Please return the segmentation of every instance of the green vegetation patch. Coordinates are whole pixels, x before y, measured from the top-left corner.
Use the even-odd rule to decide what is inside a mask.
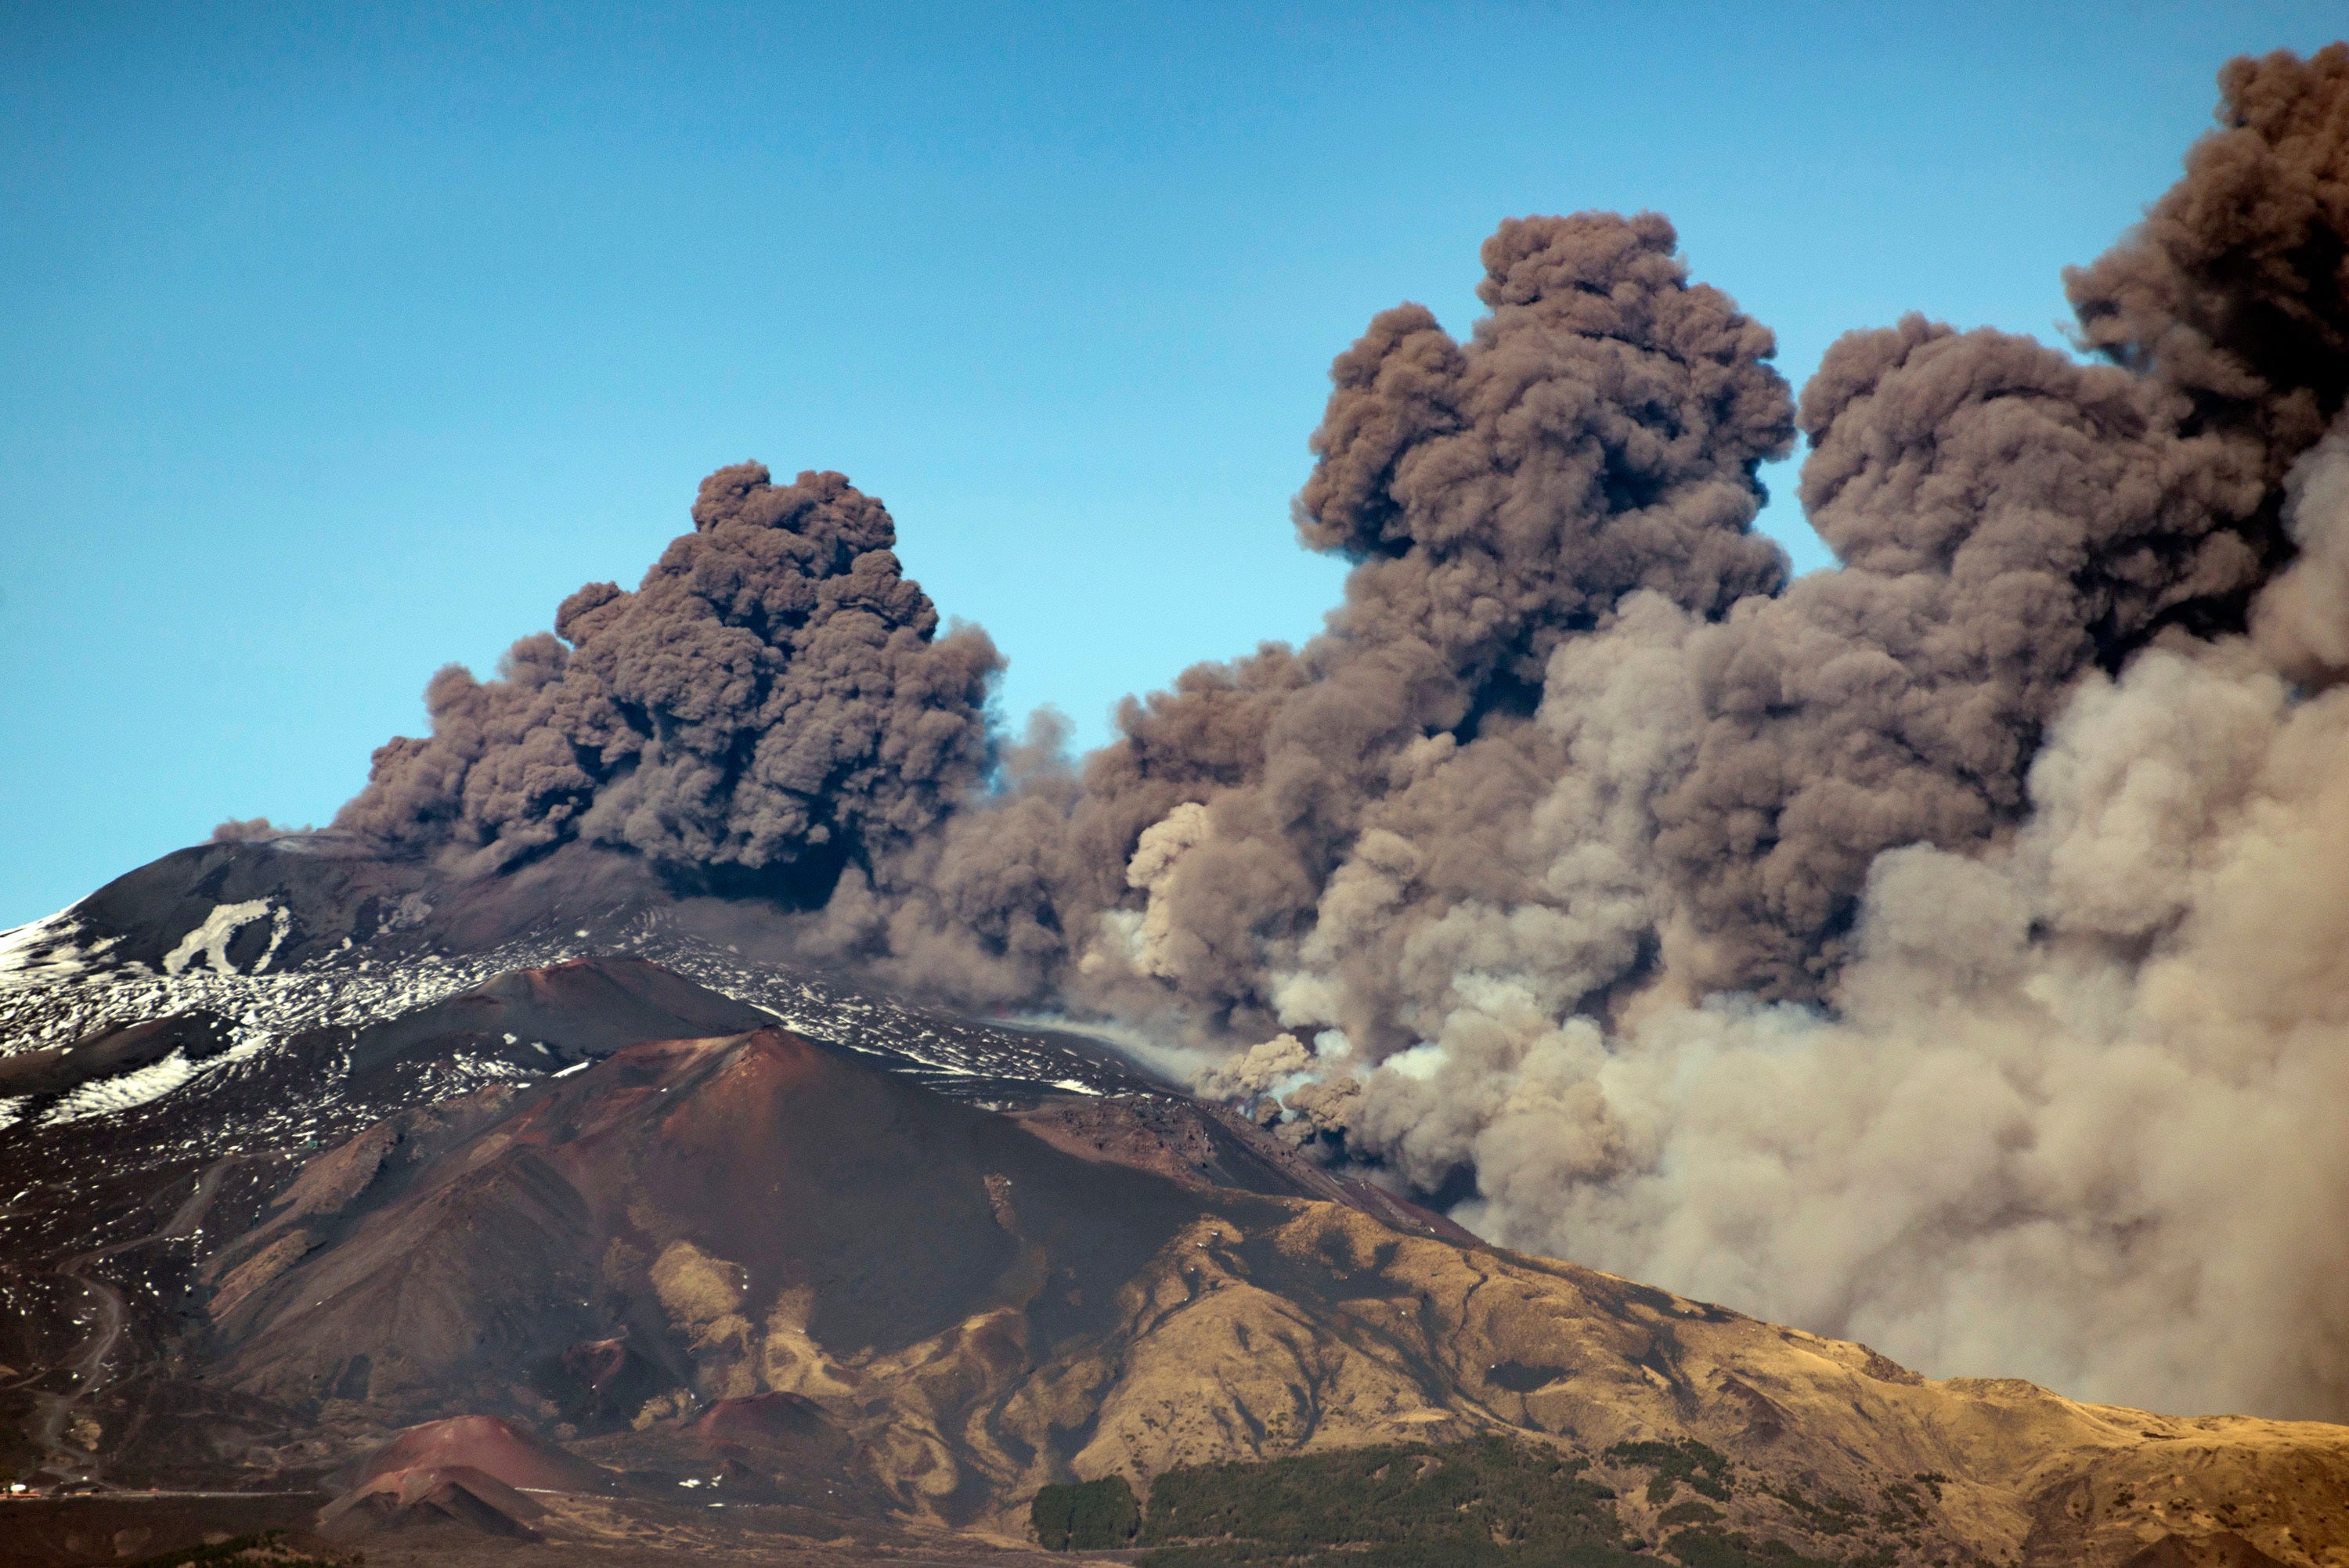
[[[1844,1560],[1813,1558],[1798,1553],[1795,1548],[1776,1540],[1758,1542],[1742,1532],[1711,1528],[1683,1530],[1670,1537],[1665,1548],[1687,1568],[1855,1568]]]
[[[1685,1568],[1893,1568],[1889,1548],[1851,1558],[1807,1556],[1792,1545],[1730,1529],[1720,1511],[1691,1497],[1664,1509],[1658,1519],[1667,1536],[1661,1549],[1630,1542],[1617,1513],[1617,1493],[1588,1474],[1588,1461],[1552,1449],[1495,1437],[1455,1445],[1392,1445],[1260,1461],[1176,1469],[1156,1478],[1131,1543],[1143,1548],[1138,1568],[1656,1568],[1663,1553]],[[1605,1457],[1617,1464],[1651,1468],[1661,1479],[1722,1502],[1730,1498],[1729,1460],[1700,1442],[1682,1440],[1618,1444]],[[1857,1506],[1833,1497],[1808,1511],[1839,1524]],[[1054,1545],[1041,1495],[1036,1511],[1039,1539]],[[1069,1546],[1125,1544],[1123,1536],[1085,1540],[1071,1531]]]
[[[1140,1524],[1139,1506],[1130,1485],[1121,1475],[1088,1482],[1049,1486],[1040,1490],[1031,1503],[1031,1522],[1040,1543],[1048,1550],[1117,1549],[1131,1544]]]
[[[363,1554],[316,1553],[288,1546],[282,1532],[273,1530],[174,1551],[139,1560],[129,1568],[361,1568]]]
[[[1684,1439],[1620,1442],[1606,1449],[1603,1457],[1619,1465],[1651,1468],[1655,1472],[1646,1491],[1651,1504],[1668,1501],[1677,1484],[1684,1483],[1695,1491],[1718,1502],[1731,1498],[1727,1458],[1701,1441]]]
[[[1388,1446],[1256,1462],[1178,1469],[1156,1478],[1137,1543],[1155,1548],[1140,1560],[1144,1568],[1222,1568],[1276,1563],[1293,1568],[1621,1568],[1654,1563],[1626,1551],[1610,1489],[1584,1478],[1585,1461],[1497,1438],[1463,1444]]]
[[[1866,1512],[1858,1503],[1831,1492],[1822,1500],[1815,1501],[1791,1489],[1777,1489],[1765,1486],[1765,1490],[1802,1517],[1807,1528],[1816,1533],[1829,1535],[1850,1533],[1866,1523]]]
[[[1917,1487],[1907,1481],[1895,1481],[1883,1488],[1885,1502],[1877,1514],[1877,1522],[1882,1529],[1907,1530],[1930,1518],[1929,1507],[1919,1493]]]

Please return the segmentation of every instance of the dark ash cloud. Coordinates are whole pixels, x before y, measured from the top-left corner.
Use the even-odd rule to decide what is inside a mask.
[[[469,871],[491,871],[570,839],[632,849],[665,869],[709,882],[821,901],[843,866],[933,829],[988,764],[985,702],[1002,661],[983,632],[969,627],[937,635],[938,614],[894,554],[895,525],[883,505],[833,473],[807,472],[777,487],[763,466],[747,462],[711,474],[692,508],[694,531],[676,540],[634,593],[592,583],[563,602],[554,632],[517,641],[487,683],[457,665],[442,669],[427,687],[431,735],[394,740],[378,750],[368,785],[335,822],[398,853],[447,855]]]
[[[1117,739],[1079,760],[1049,714],[1015,742],[988,736],[984,702],[1000,661],[982,633],[936,634],[937,613],[898,567],[887,513],[836,475],[721,469],[640,589],[584,588],[486,684],[454,667],[433,679],[431,737],[393,741],[337,825],[460,875],[495,874],[572,840],[627,851],[738,905],[774,954],[837,964],[957,1003],[1058,1008],[1204,1054],[1203,1083],[1278,1118],[1298,1144],[1453,1194],[1485,1233],[1848,1335],[1946,1370],[2036,1372],[2077,1393],[2349,1415],[2348,1325],[2326,1280],[2349,1172],[2326,1130],[2349,1103],[2339,1066],[2342,796],[2349,738],[2349,46],[2228,66],[2219,122],[2137,232],[2066,281],[2090,364],[2028,338],[1909,318],[1842,338],[1796,401],[1773,366],[1771,334],[1691,272],[1662,217],[1591,213],[1508,221],[1483,246],[1485,317],[1460,341],[1413,304],[1382,313],[1339,359],[1293,521],[1301,542],[1352,564],[1320,636],[1197,667],[1119,709]],[[1791,583],[1777,547],[1754,532],[1760,468],[1801,435],[1801,501],[1840,565]]]

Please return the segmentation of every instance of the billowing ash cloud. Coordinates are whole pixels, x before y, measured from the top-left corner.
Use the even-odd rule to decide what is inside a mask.
[[[966,628],[937,637],[937,610],[901,569],[887,511],[836,474],[809,472],[779,488],[762,466],[749,462],[711,474],[691,510],[695,531],[676,540],[634,593],[590,583],[561,604],[554,631],[516,642],[489,683],[450,665],[427,688],[430,738],[396,739],[378,750],[368,785],[336,822],[397,852],[451,852],[470,870],[494,869],[569,839],[634,849],[660,866],[722,885],[821,898],[844,864],[933,829],[988,763],[984,706],[1001,660],[983,632]]]
[[[2084,668],[2123,661],[2163,624],[2237,621],[2244,593],[2261,576],[2259,447],[2197,426],[2190,401],[2159,382],[2109,366],[2082,366],[2040,344],[1986,330],[1961,335],[1916,319],[1838,342],[1805,393],[1803,500],[1843,569],[1799,582],[1776,601],[1753,603],[1693,653],[1705,717],[1692,769],[1660,807],[1663,850],[1689,900],[1691,984],[1806,998],[1821,996],[1847,953],[1854,902],[1876,854],[1909,842],[1965,848],[1992,841],[2022,811],[2024,772],[2046,720]]]
[[[2349,48],[2230,67],[2222,122],[2138,235],[2070,282],[2097,366],[2018,338],[1907,323],[1838,344],[1804,395],[1804,503],[1844,564],[1709,619],[1648,594],[1552,653],[1532,727],[1557,748],[1537,804],[1496,837],[1541,895],[1426,896],[1447,840],[1388,813],[1325,882],[1317,929],[1278,963],[1278,1025],[1325,1046],[1286,1126],[1302,1138],[1340,1122],[1346,1146],[1430,1190],[1475,1176],[1460,1216],[1488,1234],[1871,1342],[1941,1372],[2022,1372],[2092,1397],[2316,1416],[2349,1416],[2349,1311],[2340,1305],[2349,1167],[2331,1130],[2349,1109],[2349,983],[2337,961],[2349,914],[2340,786],[2349,757],[2349,429],[2342,426],[2349,213]],[[1411,1048],[1359,1026],[1365,1015],[1403,1023]]]
[[[1692,898],[1693,983],[1816,997],[1846,953],[1855,895],[1875,854],[1904,843],[1983,844],[2013,822],[2023,803],[2023,771],[2071,680],[2092,664],[2112,671],[2166,626],[2206,635],[2240,630],[2247,600],[2286,554],[2276,511],[2282,472],[2326,428],[2349,385],[2349,311],[2342,247],[2349,230],[2349,84],[2339,50],[2312,60],[2235,61],[2222,74],[2224,130],[2205,139],[2137,234],[2067,281],[2083,335],[2112,366],[2083,368],[2045,346],[1986,330],[1961,335],[1916,318],[1838,342],[1803,396],[1805,508],[1844,565],[1739,618],[1702,656],[1708,723],[1697,768],[1665,809],[1665,844]]]
[[[1855,1336],[1940,1373],[2028,1375],[2076,1394],[2185,1408],[2339,1418],[2349,1411],[2349,1312],[2341,1304],[2349,1158],[2335,1130],[2349,1104],[2349,691],[2298,689],[2245,639],[2176,639],[2147,649],[2114,677],[2091,669],[2057,708],[2026,779],[2027,810],[2014,833],[1969,855],[1912,843],[1872,861],[1831,1012],[1727,995],[1693,1006],[1651,995],[1610,1015],[1563,1014],[1547,1003],[1538,968],[1461,984],[1421,1047],[1347,1078],[1349,1139],[1428,1186],[1473,1169],[1477,1192],[1454,1216],[1506,1244],[1565,1255],[1764,1314]],[[2334,554],[2349,547],[2349,432],[2330,438],[2291,472],[2292,531]],[[2328,597],[2332,635],[2349,638],[2349,597]]]
[[[634,595],[588,589],[490,685],[443,672],[432,740],[394,742],[345,824],[488,867],[573,835],[793,892],[784,946],[967,1002],[1057,1007],[1200,1052],[1202,1089],[1248,1105],[1300,1146],[1452,1195],[1483,1233],[1870,1343],[1940,1373],[2023,1373],[2093,1398],[2349,1418],[2349,1161],[2336,1130],[2349,1108],[2349,46],[2228,66],[2220,123],[2138,232],[2067,281],[2088,362],[2025,338],[1908,320],[1837,343],[1795,407],[1762,327],[1688,273],[1663,219],[1591,214],[1508,222],[1484,246],[1485,315],[1463,343],[1416,305],[1383,313],[1340,358],[1294,521],[1304,542],[1354,563],[1321,636],[1208,666],[1122,708],[1114,743],[1073,763],[1050,715],[989,756],[979,713],[995,655],[977,633],[933,639],[934,611],[896,573],[885,514],[831,475],[773,490],[754,469],[714,477],[684,539]],[[1802,503],[1842,564],[1789,583],[1776,548],[1753,533],[1759,469],[1803,434]]]
[[[1615,620],[1628,594],[1706,621],[1784,583],[1782,552],[1749,530],[1762,498],[1754,470],[1792,441],[1793,399],[1768,361],[1773,339],[1716,289],[1690,284],[1662,218],[1584,214],[1506,222],[1485,246],[1486,316],[1467,344],[1455,342],[1418,305],[1385,312],[1334,366],[1335,393],[1313,446],[1320,459],[1297,506],[1302,539],[1357,561],[1327,632],[1296,652],[1270,645],[1230,666],[1202,666],[1119,716],[1123,736],[1073,775],[1050,768],[837,903],[820,940],[907,975],[1002,999],[1052,994],[1207,1035],[1272,1027],[1283,976],[1340,920],[1376,924],[1378,942],[1401,943],[1414,917],[1468,901],[1514,905],[1541,897],[1513,842],[1560,767],[1557,744],[1533,718],[1551,658]],[[1390,954],[1360,951],[1360,1000],[1340,1020],[1361,1039],[1408,1044]],[[1386,845],[1413,860],[1411,892],[1381,892]]]

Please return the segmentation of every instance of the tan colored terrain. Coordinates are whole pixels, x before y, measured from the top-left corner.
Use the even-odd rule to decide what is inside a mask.
[[[2166,1568],[2349,1563],[2349,1427],[2177,1418],[2075,1404],[2020,1382],[1930,1381],[1876,1355],[1572,1265],[1495,1250],[1429,1211],[1324,1167],[1239,1115],[1174,1092],[1046,1093],[1047,1078],[958,1100],[788,1030],[651,965],[595,964],[523,973],[287,1053],[270,1079],[221,1079],[222,1095],[299,1097],[305,1061],[368,1099],[319,1146],[294,1130],[165,1160],[122,1133],[100,1195],[76,1191],[20,1225],[15,1284],[43,1289],[51,1327],[9,1326],[9,1398],[34,1423],[11,1451],[86,1463],[113,1492],[17,1515],[41,1562],[117,1561],[134,1536],[148,1552],[336,1497],[336,1530],[367,1532],[370,1560],[464,1560],[564,1541],[587,1561],[789,1551],[817,1560],[987,1553],[1028,1541],[1027,1503],[1044,1484],[1120,1475],[1143,1493],[1171,1467],[1501,1434],[1569,1452],[1610,1489],[1624,1547],[1703,1556],[1690,1532],[1859,1568],[1980,1563]],[[568,1069],[448,1094],[422,1065],[503,1050]],[[1701,1442],[1709,1480],[1617,1444]],[[17,1185],[35,1191],[40,1142],[16,1146]],[[185,1138],[160,1111],[147,1137]]]
[[[1396,1225],[1280,1174],[1283,1151],[1231,1117],[1089,1101],[1077,1116],[1011,1118],[938,1099],[775,1029],[631,1048],[525,1103],[494,1096],[322,1155],[287,1189],[279,1217],[216,1260],[226,1381],[242,1394],[291,1406],[308,1397],[346,1432],[480,1409],[527,1421],[611,1470],[725,1473],[733,1496],[1019,1539],[1027,1500],[1048,1482],[1123,1474],[1141,1491],[1169,1467],[1382,1443],[1510,1433],[1590,1458],[1633,1537],[1655,1544],[1689,1518],[1692,1496],[1605,1453],[1620,1441],[1693,1438],[1731,1460],[1718,1525],[1834,1560],[2107,1565],[2132,1561],[2349,1563],[2349,1428],[2236,1418],[2183,1419],[2074,1403],[2020,1381],[1928,1380],[1875,1354],[1584,1269]],[[595,1407],[531,1374],[558,1352],[590,1382],[625,1366],[631,1393]]]
[[[804,1395],[836,1412],[904,1496],[944,1501],[978,1477],[1009,1506],[992,1524],[1017,1532],[1025,1497],[1053,1479],[1123,1473],[1143,1491],[1153,1475],[1182,1464],[1501,1431],[1560,1441],[1592,1456],[1625,1439],[1692,1436],[1733,1457],[1740,1485],[1723,1511],[1729,1524],[1830,1553],[1861,1532],[1820,1530],[1803,1502],[1851,1499],[1872,1522],[1895,1511],[1905,1528],[1860,1528],[1923,1559],[1961,1551],[2002,1563],[2118,1564],[2166,1536],[2236,1533],[2283,1563],[2349,1563],[2349,1429],[2234,1418],[2183,1419],[2069,1401],[2020,1380],[1924,1380],[1864,1348],[1741,1317],[1560,1263],[1398,1235],[1368,1217],[1327,1202],[1292,1201],[1253,1225],[1209,1210],[1166,1244],[1122,1296],[1118,1327],[1074,1353],[1031,1364],[1010,1304],[890,1356],[852,1365],[812,1355],[798,1332],[774,1328],[759,1346],[761,1382]],[[1622,1493],[1627,1522],[1659,1511],[1640,1495],[1646,1471],[1601,1464]]]

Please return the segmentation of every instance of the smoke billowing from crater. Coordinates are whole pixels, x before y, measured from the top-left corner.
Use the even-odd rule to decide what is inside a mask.
[[[635,850],[663,869],[730,886],[820,900],[843,863],[934,829],[988,763],[983,706],[1001,659],[984,634],[972,627],[936,636],[937,610],[899,567],[889,513],[838,474],[809,472],[779,488],[762,465],[722,468],[704,481],[692,511],[694,531],[676,540],[634,593],[593,583],[563,602],[554,630],[515,643],[489,683],[450,665],[427,688],[430,738],[394,740],[377,751],[367,788],[341,811],[336,825],[398,851],[450,854],[465,871],[492,871],[570,839]]]
[[[1116,741],[1075,762],[1049,715],[1012,743],[984,727],[995,651],[975,630],[936,635],[936,612],[898,569],[886,512],[832,474],[776,489],[755,466],[713,475],[683,537],[633,594],[591,586],[486,684],[453,668],[434,678],[430,739],[393,741],[340,825],[485,873],[570,839],[628,848],[705,884],[780,896],[788,948],[966,1002],[1060,1007],[1206,1053],[1203,1088],[1255,1103],[1299,1142],[1450,1193],[1485,1233],[1871,1343],[1939,1372],[2019,1372],[2094,1398],[2349,1418],[2349,1161],[2336,1130],[2349,1102],[2349,46],[2229,65],[2219,121],[2138,232],[2066,280],[2088,361],[2030,339],[1909,319],[1841,340],[1796,401],[1772,366],[1770,333],[1688,272],[1664,219],[1590,214],[1507,222],[1484,246],[1485,315],[1462,342],[1415,304],[1382,313],[1340,357],[1294,520],[1303,543],[1353,562],[1321,636],[1206,666],[1122,707]],[[1791,583],[1776,547],[1754,533],[1759,468],[1801,434],[1803,504],[1842,564]]]

